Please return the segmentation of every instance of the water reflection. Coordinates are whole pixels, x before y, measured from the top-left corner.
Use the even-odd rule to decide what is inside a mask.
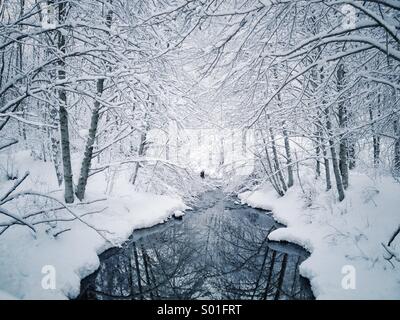
[[[223,198],[223,193],[214,193],[205,194],[197,210],[187,214],[181,222],[173,221],[162,226],[136,232],[123,248],[111,249],[101,255],[101,265],[97,272],[82,281],[80,299],[262,299],[313,299],[308,282],[299,275],[298,266],[308,255],[299,246],[269,242],[267,236],[273,229],[279,227],[272,218],[261,211],[236,204],[231,200]],[[211,204],[211,208],[203,209],[199,208]]]

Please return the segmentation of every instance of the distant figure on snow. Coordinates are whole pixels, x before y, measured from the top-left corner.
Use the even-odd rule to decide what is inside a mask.
[[[205,173],[203,169],[200,173],[200,176],[203,180],[205,177]]]

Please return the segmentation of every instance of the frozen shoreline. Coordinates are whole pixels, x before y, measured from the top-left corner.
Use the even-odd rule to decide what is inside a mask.
[[[128,201],[121,201],[117,199],[110,199],[98,205],[111,204],[114,209],[105,211],[86,220],[98,228],[112,232],[107,236],[112,242],[107,242],[93,230],[77,221],[67,225],[71,230],[55,238],[41,230],[35,239],[30,231],[21,227],[3,235],[0,245],[0,291],[0,299],[7,298],[7,294],[20,299],[64,299],[76,297],[79,293],[81,279],[94,272],[99,266],[99,254],[112,247],[120,245],[126,241],[134,230],[153,226],[164,222],[176,211],[182,212],[186,207],[180,199],[174,199],[169,197],[137,193]],[[42,273],[42,268],[47,265],[54,266],[56,273],[56,289],[43,289],[41,283],[42,279],[46,274]]]
[[[272,211],[272,215],[276,221],[287,226],[276,230],[269,235],[270,240],[291,242],[301,246],[311,253],[310,257],[303,262],[300,267],[301,274],[310,280],[313,292],[317,299],[400,299],[400,275],[398,271],[400,264],[393,260],[394,268],[384,259],[385,251],[380,243],[386,242],[400,221],[398,210],[400,206],[400,186],[389,177],[384,177],[374,184],[367,176],[360,174],[353,174],[352,178],[353,182],[348,191],[346,199],[341,203],[337,202],[333,193],[324,191],[322,186],[316,186],[316,192],[311,207],[306,206],[298,187],[294,187],[282,198],[277,197],[275,191],[268,187],[261,188],[256,191],[248,191],[238,195],[242,202],[254,207]],[[348,271],[349,266],[355,270],[355,289],[346,289],[342,288],[342,282]],[[399,239],[397,239],[397,250],[399,250]],[[367,193],[372,190],[372,195]]]
[[[75,297],[80,293],[80,280],[94,272],[99,266],[99,254],[111,247],[120,245],[128,239],[134,230],[153,226],[163,222],[176,213],[181,215],[187,207],[180,197],[175,197],[138,192],[128,183],[122,179],[117,182],[119,191],[118,196],[107,196],[106,200],[73,207],[74,213],[81,215],[91,211],[95,213],[84,216],[84,221],[99,230],[109,241],[108,243],[100,234],[90,227],[77,220],[60,222],[56,224],[40,224],[36,226],[36,235],[26,226],[15,225],[9,228],[0,238],[0,299],[66,299]],[[14,164],[20,172],[30,171],[30,176],[18,190],[36,190],[47,194],[49,187],[57,188],[53,169],[50,164],[32,160],[29,155],[23,153]],[[85,201],[88,202],[104,198],[102,179],[91,179]],[[45,266],[55,267],[55,289],[43,289],[42,280],[47,275]],[[25,202],[17,200],[12,210],[25,214],[33,209],[33,198],[26,198]],[[0,182],[0,193],[8,188],[14,181],[4,181]],[[72,218],[67,212],[57,212],[57,218]],[[51,193],[52,197],[62,200],[62,190]],[[55,218],[55,212],[45,212],[46,218]],[[1,216],[1,222],[10,220],[6,217]],[[61,233],[55,237],[54,235],[63,230],[68,230]]]

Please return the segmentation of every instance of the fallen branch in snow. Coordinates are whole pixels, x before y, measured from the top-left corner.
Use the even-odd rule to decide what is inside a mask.
[[[61,201],[54,197],[44,194],[33,191],[22,191],[24,192],[15,193],[14,195],[10,196],[4,200],[0,203],[0,206],[5,203],[23,196],[37,196],[45,198],[47,198],[58,203],[73,216],[82,223],[93,230],[97,233],[105,240],[108,242],[110,241],[100,232],[108,232],[105,230],[100,230],[96,228],[87,222],[82,219],[81,217],[71,210],[72,209]]]
[[[56,218],[44,220],[41,220],[31,223],[32,227],[39,224],[55,222],[68,222],[72,221],[77,220],[76,216],[71,218]],[[66,208],[64,207],[58,207],[56,208],[48,209],[44,209],[39,211],[32,214],[29,214],[20,218],[25,221],[28,217],[32,217],[41,214],[45,214],[46,212],[57,211],[64,209]],[[101,213],[109,207],[105,207],[99,210],[86,212],[78,216],[80,217],[80,218],[97,213]],[[0,227],[5,227],[7,228],[12,226],[13,225],[19,225],[22,223],[18,221],[9,221],[11,222],[4,223],[0,223]],[[1,236],[2,232],[0,232]]]
[[[400,252],[396,252],[391,246],[391,245],[395,239],[400,233],[400,224],[397,229],[392,235],[387,244],[382,243],[382,245],[388,254],[389,255],[385,257],[383,257],[393,265],[391,266],[394,266],[390,259],[394,258],[396,261],[400,262]]]
[[[72,230],[69,228],[62,230],[54,234],[54,236],[55,238],[61,234],[63,233]]]
[[[7,209],[0,207],[0,214],[2,214],[12,218],[24,225],[28,227],[34,232],[36,233],[36,229],[28,222],[20,218],[16,215],[8,211]],[[0,234],[1,235],[4,231],[1,231]]]
[[[386,259],[394,268],[394,265],[391,260],[394,258],[396,261],[400,262],[400,253],[394,251],[392,247],[385,245],[383,242],[382,245],[386,251],[388,255],[389,256],[384,256],[385,261]]]
[[[30,172],[26,172],[23,177],[19,178],[14,184],[8,191],[6,191],[5,195],[0,198],[0,213],[4,215],[12,218],[17,222],[28,227],[34,232],[36,233],[36,229],[33,226],[33,225],[23,219],[12,213],[8,210],[3,207],[1,207],[1,205],[5,203],[7,199],[11,194],[11,193],[15,191],[18,186],[28,177],[29,173]],[[3,230],[0,234],[0,235],[4,232]],[[12,144],[12,143],[8,145],[8,146]]]
[[[20,178],[14,183],[13,187],[8,190],[3,197],[0,198],[0,200],[1,204],[11,193],[15,191],[20,184],[28,177],[30,173],[27,171],[24,175],[24,176]]]
[[[25,180],[29,176],[29,172],[26,172],[22,177],[17,180],[14,184],[0,199],[0,214],[4,215],[13,219],[14,221],[0,225],[3,228],[0,232],[1,236],[10,226],[17,224],[28,226],[35,234],[36,232],[34,225],[44,223],[62,221],[69,221],[78,220],[90,228],[94,230],[103,238],[107,241],[109,241],[100,231],[107,232],[104,230],[99,230],[82,219],[83,216],[103,211],[105,209],[98,211],[86,213],[82,215],[78,215],[71,210],[71,206],[66,205],[59,200],[52,196],[32,191],[26,191],[15,193],[14,192]],[[20,217],[17,215],[4,208],[4,204],[23,196],[30,196],[28,195],[38,196],[52,200],[60,204],[59,207],[43,210],[26,215],[24,217]],[[62,210],[63,209],[67,210],[74,218],[68,219],[62,219],[58,218],[39,221],[32,224],[26,220],[28,218],[50,211]],[[0,147],[0,150],[10,146],[18,142],[17,140],[10,142],[7,144]],[[104,200],[106,199],[100,199],[89,202],[77,204],[79,205],[88,204]]]
[[[390,246],[391,244],[394,240],[400,233],[400,224],[397,229],[393,234],[390,239],[387,245]]]
[[[45,223],[58,222],[69,222],[74,221],[85,216],[103,212],[109,207],[105,207],[99,210],[87,212],[79,216],[70,218],[58,218],[50,219],[39,221],[32,223],[32,225],[36,225]],[[98,228],[97,230],[99,230]]]
[[[11,146],[12,145],[18,143],[18,140],[13,140],[3,145],[0,145],[0,150],[4,149]]]
[[[7,223],[0,224],[3,228],[0,232],[0,236],[10,227],[13,225],[24,225],[28,227],[36,233],[35,225],[52,222],[69,221],[79,220],[82,223],[92,229],[108,242],[110,241],[101,232],[109,232],[105,230],[100,230],[83,220],[82,217],[92,214],[104,211],[106,208],[99,210],[85,213],[81,215],[76,214],[71,208],[72,207],[80,206],[106,200],[107,199],[99,199],[83,203],[79,203],[75,205],[67,205],[56,198],[52,196],[32,191],[25,191],[12,194],[17,188],[28,176],[30,172],[26,172],[24,176],[17,180],[11,188],[0,198],[0,213],[13,219],[14,220]],[[4,208],[4,204],[23,196],[36,196],[49,199],[60,204],[60,206],[47,209],[43,209],[26,215],[22,217],[12,213],[8,210]],[[72,218],[57,218],[37,221],[33,223],[28,222],[27,219],[50,211],[65,210],[74,217]]]
[[[31,217],[46,213],[47,212],[57,211],[65,209],[65,206],[59,206],[57,207],[47,208],[27,214],[23,217],[24,219],[31,218]],[[100,198],[102,199],[97,199],[92,201],[84,202],[80,202],[76,204],[70,205],[67,206],[70,208],[75,208],[79,206],[87,205],[107,200],[106,198]],[[83,216],[87,214],[82,215]]]

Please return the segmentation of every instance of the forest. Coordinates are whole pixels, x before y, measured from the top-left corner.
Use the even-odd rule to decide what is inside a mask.
[[[0,299],[53,299],[131,297],[142,299],[167,298],[260,299],[400,299],[400,1],[394,0],[6,0],[0,0]],[[183,227],[172,227],[136,240],[150,248],[137,250],[135,243],[124,246],[135,230],[183,218]],[[119,263],[125,270],[112,271],[125,254],[103,264],[100,254],[114,247],[125,248],[136,264]],[[83,294],[81,280],[97,271],[100,277],[107,266],[108,274],[101,290]],[[285,246],[271,249],[273,243],[291,242],[308,252],[289,257]],[[230,267],[237,271],[230,279],[222,277]],[[301,277],[308,280],[311,293],[304,291]],[[190,238],[199,231],[206,239]],[[178,284],[186,283],[191,289],[183,290]],[[273,222],[257,215],[270,215]],[[149,273],[153,264],[155,276]]]

